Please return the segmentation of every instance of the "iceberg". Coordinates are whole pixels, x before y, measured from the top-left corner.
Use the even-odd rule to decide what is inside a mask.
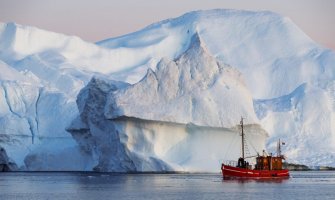
[[[145,77],[134,85],[109,83],[95,78],[79,93],[77,102],[80,115],[68,129],[80,145],[82,149],[87,151],[99,160],[99,164],[94,169],[98,171],[111,171],[115,172],[130,171],[216,171],[234,137],[239,137],[237,123],[241,115],[245,117],[250,125],[246,127],[250,132],[250,139],[258,152],[262,151],[267,134],[259,125],[253,107],[253,101],[251,95],[246,88],[240,73],[229,66],[220,63],[208,53],[198,34],[194,34],[190,47],[173,62],[163,58],[159,63],[155,72],[149,69]],[[239,156],[239,148],[230,147],[233,149],[227,158],[233,158]]]
[[[245,118],[256,150],[266,149],[273,153],[278,137],[287,142],[283,150],[289,161],[307,165],[325,165],[334,166],[335,146],[335,103],[335,52],[317,44],[304,33],[289,19],[275,13],[266,11],[255,12],[251,11],[217,9],[187,13],[179,17],[155,23],[133,33],[101,41],[96,44],[84,41],[76,36],[69,36],[13,23],[0,23],[0,144],[11,160],[22,170],[75,170],[122,171],[144,171],[175,170],[214,171],[222,159],[235,158],[240,149],[235,149],[238,136],[237,124],[242,114]]]

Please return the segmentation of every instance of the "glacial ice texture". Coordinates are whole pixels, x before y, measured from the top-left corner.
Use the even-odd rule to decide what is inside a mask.
[[[309,165],[334,165],[335,145],[335,100],[335,53],[318,45],[305,34],[289,19],[274,13],[265,11],[259,12],[217,9],[213,10],[191,12],[177,18],[165,20],[151,25],[139,31],[116,38],[107,39],[96,44],[86,42],[75,36],[68,36],[14,23],[0,24],[0,144],[6,151],[8,155],[21,169],[32,170],[90,170],[96,166],[104,170],[129,168],[109,165],[120,161],[101,163],[100,153],[106,151],[98,148],[100,142],[106,142],[103,132],[107,130],[118,130],[120,134],[111,134],[112,141],[122,140],[113,152],[118,151],[119,155],[125,155],[125,164],[140,157],[131,152],[138,151],[126,142],[127,128],[139,123],[156,121],[184,126],[225,128],[230,129],[236,126],[241,115],[245,115],[247,124],[258,124],[270,135],[265,145],[268,151],[273,152],[278,137],[287,142],[283,149],[289,161]],[[158,150],[152,150],[152,158],[143,163],[143,168],[172,169],[174,164],[183,162],[167,160]],[[96,105],[97,99],[77,95],[84,86],[103,89],[93,82],[106,83],[104,104]],[[138,162],[125,165],[136,170],[142,169]],[[71,135],[65,131],[73,119],[77,120],[68,128],[74,128]],[[103,130],[98,134],[93,125]],[[204,146],[209,149],[212,145],[209,141]],[[115,122],[124,119],[122,125]],[[123,116],[136,120],[131,122]],[[85,99],[91,99],[92,103],[87,103]],[[143,94],[138,98],[139,90]],[[107,149],[108,145],[100,146]],[[146,109],[151,112],[142,112]]]

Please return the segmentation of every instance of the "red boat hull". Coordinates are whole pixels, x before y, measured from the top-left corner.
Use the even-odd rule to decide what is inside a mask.
[[[225,177],[232,178],[236,177],[237,178],[288,178],[289,176],[289,172],[287,169],[279,170],[255,170],[247,169],[236,167],[231,166],[222,164],[221,171],[222,169],[222,175]]]

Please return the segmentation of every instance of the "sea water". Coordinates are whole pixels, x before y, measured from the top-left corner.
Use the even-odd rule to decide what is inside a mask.
[[[0,200],[19,199],[29,199],[33,200],[46,199],[59,199],[63,200],[70,199],[90,200],[99,199],[134,199],[138,200],[151,199],[224,199],[272,199],[274,200],[283,199],[287,200],[292,199],[335,199],[335,171],[308,171],[304,172],[291,172],[291,177],[287,179],[253,180],[227,180],[223,179],[220,173],[212,174],[123,174],[101,173],[58,172],[32,172],[0,173]]]

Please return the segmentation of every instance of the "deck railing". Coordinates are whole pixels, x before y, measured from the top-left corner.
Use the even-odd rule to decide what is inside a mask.
[[[237,161],[231,160],[227,160],[223,161],[223,164],[230,166],[236,167],[238,163]]]

